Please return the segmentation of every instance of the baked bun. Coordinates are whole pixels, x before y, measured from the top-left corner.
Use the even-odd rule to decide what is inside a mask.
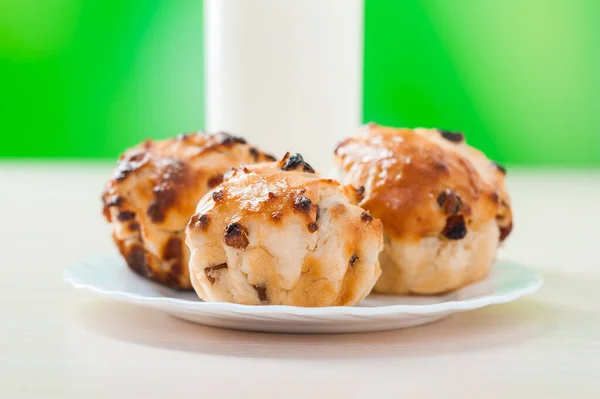
[[[210,189],[218,185],[223,180],[223,174],[236,166],[274,159],[247,144],[244,140],[224,133],[206,134],[179,135],[172,139],[161,141],[148,140],[124,153],[121,157],[113,177],[108,183],[102,196],[105,217],[111,223],[114,240],[130,268],[141,275],[174,288],[191,289],[188,268],[189,251],[185,245],[185,228],[200,198]]]
[[[385,230],[385,247],[380,257],[382,275],[373,290],[383,293],[408,294],[436,294],[456,289],[485,277],[494,259],[499,243],[507,237],[512,228],[512,217],[509,197],[505,185],[505,169],[486,158],[484,154],[466,144],[463,134],[432,129],[397,129],[370,124],[363,127],[358,134],[340,143],[335,152],[335,160],[341,183],[355,185],[365,194],[359,205],[381,220]]]
[[[358,200],[356,189],[350,186],[344,187],[335,181],[321,177],[298,154],[286,155],[281,161],[253,165],[236,169],[220,186],[207,194],[199,203],[195,214],[188,225],[186,242],[191,251],[190,272],[192,284],[200,298],[206,301],[219,301],[253,305],[270,304],[312,307],[321,306],[354,305],[368,295],[380,274],[378,256],[383,246],[382,223],[354,204]]]

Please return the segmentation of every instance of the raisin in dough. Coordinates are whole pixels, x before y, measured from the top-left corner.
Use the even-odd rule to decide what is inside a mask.
[[[242,139],[223,133],[209,135],[199,134],[179,135],[177,138],[161,141],[148,140],[124,153],[121,157],[112,179],[108,182],[102,196],[105,217],[111,224],[114,241],[129,267],[139,274],[172,287],[182,289],[191,289],[188,270],[189,251],[185,245],[185,228],[199,200],[206,192],[221,183],[224,173],[239,165],[274,159],[249,145]]]
[[[354,305],[368,295],[380,274],[378,256],[383,247],[382,223],[354,204],[358,201],[357,190],[350,186],[343,187],[338,182],[320,177],[298,154],[286,155],[282,161],[238,168],[217,188],[208,193],[199,203],[197,209],[188,226],[186,242],[191,251],[190,274],[192,284],[200,298],[206,301],[220,301],[251,305],[270,304],[303,306],[307,307],[349,305]]]
[[[380,258],[382,275],[373,290],[383,293],[408,294],[436,294],[456,289],[485,277],[488,273],[500,242],[508,236],[512,228],[512,217],[509,197],[505,185],[505,169],[491,161],[481,152],[467,145],[461,133],[429,129],[399,129],[370,124],[363,127],[358,134],[340,143],[335,152],[336,171],[342,183],[355,185],[365,196],[359,204],[383,222],[385,246]]]

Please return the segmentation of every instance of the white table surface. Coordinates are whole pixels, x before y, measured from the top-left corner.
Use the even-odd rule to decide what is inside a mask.
[[[159,397],[310,397],[401,397],[397,393],[415,393],[414,397],[541,397],[600,398],[600,172],[508,171],[515,210],[515,231],[500,255],[522,261],[538,269],[546,281],[539,293],[512,303],[455,315],[437,323],[410,329],[380,333],[337,335],[283,335],[230,331],[194,325],[159,312],[107,300],[73,289],[62,281],[61,272],[72,261],[114,249],[101,213],[99,196],[112,165],[75,163],[49,164],[4,163],[0,164],[0,241],[3,255],[0,266],[0,397],[78,398]]]

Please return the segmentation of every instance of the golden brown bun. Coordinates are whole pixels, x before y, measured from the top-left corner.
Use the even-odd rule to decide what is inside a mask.
[[[431,129],[399,129],[370,124],[363,127],[357,135],[342,142],[335,151],[335,159],[342,182],[358,186],[365,196],[359,204],[383,222],[386,239],[386,244],[381,259],[383,273],[374,290],[381,292],[433,294],[455,289],[485,276],[494,257],[499,240],[506,239],[512,228],[512,216],[509,197],[505,187],[505,169],[485,158],[483,153],[467,145],[462,134]]]
[[[199,200],[206,192],[221,183],[224,173],[240,165],[274,159],[248,145],[244,140],[224,133],[210,134],[186,134],[163,141],[148,140],[127,151],[121,156],[113,177],[108,183],[102,196],[105,216],[112,225],[114,240],[130,268],[148,278],[175,288],[187,289],[191,288],[188,269],[189,252],[185,244],[185,227]]]
[[[297,153],[278,162],[258,164],[236,169],[219,187],[211,191],[199,202],[196,214],[191,218],[187,233],[187,243],[191,251],[190,272],[193,287],[202,299],[208,301],[221,301],[255,305],[266,304],[305,306],[323,306],[354,305],[368,295],[380,273],[378,256],[383,246],[382,224],[356,205],[357,193],[353,187],[343,187],[338,182],[319,176]]]

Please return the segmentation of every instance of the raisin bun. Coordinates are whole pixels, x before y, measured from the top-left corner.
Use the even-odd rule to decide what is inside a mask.
[[[192,284],[200,298],[206,301],[221,301],[253,305],[266,304],[289,305],[310,307],[323,306],[354,305],[368,295],[380,274],[378,256],[383,247],[382,223],[354,204],[358,201],[356,189],[351,186],[343,187],[336,181],[320,177],[298,154],[286,155],[281,161],[238,168],[218,187],[210,192],[200,201],[187,229],[187,244],[191,250],[190,273]]]
[[[343,183],[355,185],[365,196],[358,204],[383,222],[385,234],[385,246],[380,258],[383,273],[375,287],[376,292],[403,294],[435,294],[453,290],[487,276],[499,245],[509,234],[512,228],[512,217],[509,197],[505,185],[505,169],[487,158],[483,153],[467,145],[461,133],[429,129],[398,129],[370,124],[363,127],[358,134],[340,143],[335,152],[336,171]]]
[[[247,144],[244,140],[224,133],[210,134],[199,134],[179,135],[177,138],[161,141],[148,140],[124,153],[121,157],[113,177],[108,183],[103,194],[104,215],[111,224],[114,241],[129,267],[139,274],[172,287],[182,289],[191,289],[188,268],[189,251],[185,245],[185,228],[199,200],[206,192],[221,183],[224,173],[239,165],[274,159]]]

